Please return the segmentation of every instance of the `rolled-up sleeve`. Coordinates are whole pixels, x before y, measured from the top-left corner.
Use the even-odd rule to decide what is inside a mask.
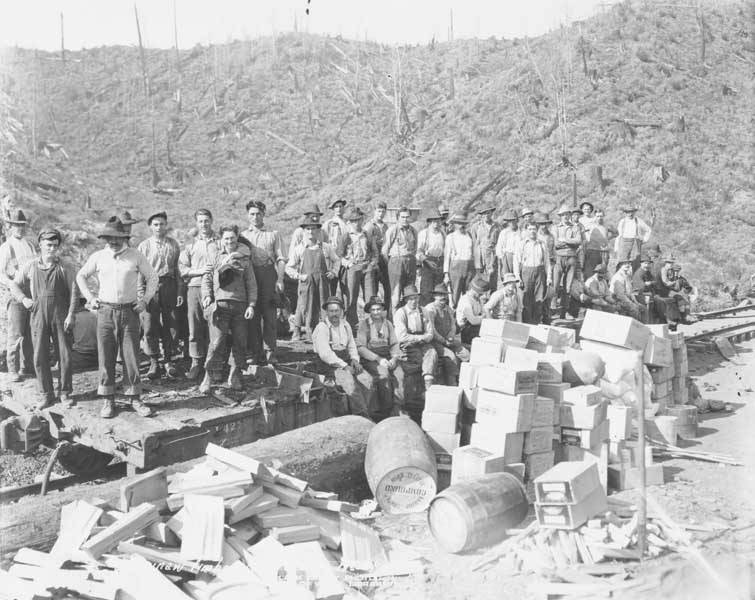
[[[347,363],[338,357],[332,349],[329,343],[328,334],[328,325],[325,323],[320,323],[315,328],[312,334],[313,349],[321,360],[330,366],[343,368],[347,366]]]
[[[303,250],[300,246],[294,246],[292,251],[289,255],[288,261],[285,268],[285,272],[290,278],[298,281],[300,274],[299,270],[301,258]]]
[[[78,272],[76,276],[76,281],[80,291],[87,300],[91,302],[93,296],[88,286],[87,279],[97,272],[97,265],[96,258],[97,254],[96,253],[89,256],[89,257],[85,263]]]

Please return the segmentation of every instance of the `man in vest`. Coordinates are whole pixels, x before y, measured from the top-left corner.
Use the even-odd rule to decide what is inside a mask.
[[[692,322],[688,317],[689,303],[684,293],[683,285],[679,278],[674,256],[672,255],[662,261],[663,265],[655,278],[655,287],[657,293],[659,313],[669,325],[670,330],[675,331],[679,323],[688,324]]]
[[[343,319],[344,303],[340,298],[332,296],[323,303],[322,307],[327,317],[316,326],[312,334],[313,348],[319,360],[319,371],[341,388],[347,396],[348,404],[334,410],[338,415],[351,414],[369,417],[368,395],[373,385],[372,376],[363,369],[351,326]]]
[[[634,296],[632,277],[632,260],[620,260],[617,264],[617,270],[611,279],[610,284],[610,290],[617,303],[620,312],[635,319],[640,320],[642,305],[638,303]]]
[[[249,321],[248,339],[253,361],[257,364],[275,363],[275,354],[277,347],[277,312],[284,290],[284,279],[286,260],[282,252],[283,244],[281,236],[278,231],[268,230],[265,226],[266,205],[262,201],[251,200],[246,205],[249,228],[241,232],[241,237],[247,240],[251,246],[251,258],[257,284],[257,302],[253,318]]]
[[[130,401],[132,408],[141,416],[151,416],[151,409],[140,401],[141,383],[139,375],[139,356],[140,316],[157,291],[158,277],[146,257],[135,249],[127,247],[128,234],[118,217],[111,217],[97,236],[106,242],[106,247],[92,254],[76,275],[76,281],[81,294],[86,297],[90,307],[98,313],[97,336],[98,341],[99,381],[97,392],[104,400],[100,415],[104,418],[112,418],[115,414],[115,369],[119,348],[122,349],[123,369],[123,393]],[[93,275],[98,281],[98,292],[96,296],[89,289],[87,279]],[[144,292],[139,292],[139,277],[144,279]]]
[[[416,371],[420,367],[426,388],[433,384],[435,369],[437,362],[437,353],[432,344],[434,336],[432,323],[427,313],[419,305],[419,293],[415,285],[410,285],[403,288],[402,295],[405,304],[395,311],[393,317],[395,329],[403,354],[403,359],[407,365],[411,366],[411,371]],[[410,372],[405,367],[404,372]]]
[[[499,274],[502,279],[505,273],[513,273],[513,263],[515,250],[522,236],[517,229],[518,216],[514,210],[509,209],[503,213],[503,227],[498,236],[495,253],[500,264],[499,269]]]
[[[475,256],[473,239],[467,230],[468,220],[465,214],[457,214],[450,218],[455,227],[454,231],[447,236],[444,254],[444,283],[450,287],[452,296],[452,306],[456,307],[461,297],[468,289],[476,274],[476,269],[480,267],[480,261],[479,256]]]
[[[390,308],[391,304],[390,295],[390,282],[388,278],[388,265],[386,260],[382,253],[388,226],[383,220],[387,211],[387,204],[383,201],[379,201],[375,206],[373,216],[364,226],[364,231],[367,236],[372,238],[379,252],[377,266],[366,273],[365,288],[366,294],[371,297],[379,294],[379,286],[383,286],[383,295],[390,318]]]
[[[477,211],[481,218],[472,228],[470,232],[474,243],[474,252],[478,262],[478,274],[482,276],[488,281],[488,285],[493,289],[498,285],[498,266],[495,251],[501,227],[493,218],[496,205],[488,204]]]
[[[13,298],[11,292],[11,284],[19,269],[37,257],[37,250],[34,244],[25,238],[28,222],[23,210],[12,210],[9,217],[4,219],[8,237],[0,246],[0,291],[2,291],[2,307],[5,311],[5,318],[7,327],[6,352],[7,368],[12,382],[21,381],[24,372],[31,374],[34,361],[33,349],[31,337],[29,310],[20,302]]]
[[[150,366],[146,377],[152,381],[160,378],[159,356],[161,342],[165,366],[165,374],[170,377],[175,377],[177,372],[172,362],[172,357],[175,350],[173,342],[176,331],[176,322],[175,309],[183,299],[178,294],[178,281],[179,275],[178,262],[181,249],[177,241],[168,235],[167,214],[161,211],[150,216],[146,222],[153,235],[140,243],[137,248],[147,259],[158,278],[157,292],[147,305],[146,309],[141,315],[146,354],[150,357]],[[140,278],[140,293],[143,293],[144,282]]]
[[[356,343],[363,367],[373,378],[376,384],[376,402],[370,402],[370,417],[377,422],[389,416],[403,412],[404,392],[404,374],[400,363],[401,349],[392,323],[385,318],[385,302],[378,296],[372,296],[364,306],[365,318],[359,322]]]
[[[16,274],[11,286],[14,298],[30,311],[31,333],[34,350],[34,363],[39,397],[37,408],[42,409],[52,404],[55,398],[55,391],[51,369],[50,342],[51,337],[57,351],[59,362],[59,386],[61,404],[66,407],[72,406],[72,377],[71,350],[69,334],[74,324],[74,311],[78,301],[78,291],[75,281],[75,270],[70,263],[61,261],[59,254],[62,237],[59,231],[45,228],[38,236],[40,257],[25,264]]]
[[[286,273],[292,279],[298,282],[297,307],[293,322],[292,341],[301,340],[301,329],[308,337],[324,315],[321,308],[322,300],[328,298],[330,281],[336,277],[342,261],[327,242],[318,241],[321,224],[312,214],[304,219],[300,226],[304,232],[304,237],[301,243],[294,248],[286,266]]]
[[[440,371],[442,378],[442,384],[454,386],[458,384],[459,363],[468,361],[470,356],[469,352],[463,345],[457,328],[455,311],[449,307],[448,289],[445,284],[439,283],[433,290],[433,301],[424,308],[433,330],[433,344],[440,363]]]
[[[550,258],[547,245],[537,237],[537,226],[534,222],[527,225],[527,236],[517,248],[514,261],[514,274],[519,281],[520,288],[524,291],[522,299],[523,309],[522,320],[527,323],[534,324],[540,323],[543,315],[543,307],[548,289],[552,283],[550,271]]]
[[[379,252],[374,237],[367,235],[362,228],[364,214],[358,207],[354,207],[345,215],[349,228],[349,239],[342,262],[346,270],[346,282],[347,286],[346,303],[347,307],[346,318],[355,333],[359,321],[357,313],[359,294],[365,285],[366,274],[376,268]]]
[[[432,301],[433,289],[439,284],[443,282],[444,272],[444,253],[446,234],[442,224],[442,217],[437,210],[431,210],[426,217],[427,227],[419,231],[417,246],[417,262],[420,272],[420,289],[421,305],[425,306]]]
[[[470,289],[460,298],[456,308],[456,322],[459,329],[462,343],[470,344],[474,338],[479,336],[480,327],[483,316],[483,302],[481,296],[490,290],[485,279],[477,277],[471,282]]]
[[[391,292],[390,296],[393,314],[402,300],[401,291],[408,285],[415,281],[417,269],[416,255],[417,245],[417,231],[410,225],[411,211],[403,206],[398,209],[397,216],[397,223],[387,228],[385,240],[381,253],[387,262],[389,283]]]
[[[619,222],[617,226],[618,236],[615,243],[615,249],[617,256],[617,260],[622,261],[627,260],[631,261],[633,273],[639,267],[640,257],[642,253],[642,245],[648,242],[651,236],[652,232],[651,228],[643,221],[636,216],[637,207],[632,205],[626,205],[622,210],[625,215]]]
[[[558,212],[560,223],[556,226],[555,237],[556,262],[554,270],[554,277],[557,305],[560,309],[561,319],[565,318],[569,302],[569,296],[572,286],[573,279],[580,276],[579,254],[583,239],[581,231],[579,227],[570,222],[571,209],[566,205],[562,205]]]

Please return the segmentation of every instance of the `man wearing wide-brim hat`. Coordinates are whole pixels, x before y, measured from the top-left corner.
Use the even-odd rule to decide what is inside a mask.
[[[292,256],[295,247],[302,243],[304,236],[304,231],[300,223],[292,233],[287,256]],[[316,203],[306,208],[302,218],[307,219],[309,216],[313,222],[321,223],[323,214]],[[317,229],[314,236],[317,241],[322,241],[322,229]]]
[[[383,256],[382,251],[388,228],[388,224],[384,221],[387,211],[387,203],[382,200],[375,203],[372,217],[363,227],[365,234],[372,239],[379,252],[376,267],[368,271],[366,275],[365,286],[365,293],[370,297],[378,295],[381,285],[383,289],[383,297],[385,301],[388,312],[389,318],[391,305],[390,294],[391,294],[390,283],[388,276],[388,265],[385,257]]]
[[[391,309],[388,314],[394,313],[402,299],[401,293],[404,288],[416,279],[417,269],[417,261],[416,254],[417,250],[418,234],[410,223],[411,217],[411,211],[408,207],[402,206],[397,211],[397,222],[387,229],[383,246],[381,252],[387,265],[390,290]]]
[[[512,273],[508,273],[503,276],[500,287],[492,293],[483,307],[483,313],[486,318],[503,319],[513,321],[521,321],[521,317],[522,309],[517,288],[519,282],[516,276]]]
[[[342,199],[335,199],[327,207],[333,211],[333,215],[323,223],[323,239],[329,243],[337,255],[342,259],[345,255],[349,240],[349,234],[348,225],[343,217],[346,201]],[[330,294],[345,297],[346,292],[345,267],[341,266],[338,272],[336,278],[329,280]]]
[[[483,316],[483,304],[481,296],[490,290],[487,282],[484,278],[476,277],[471,283],[469,289],[459,300],[456,310],[456,322],[459,329],[462,343],[471,344],[472,339],[479,336],[480,327]]]
[[[316,326],[312,334],[312,339],[314,350],[318,357],[319,371],[342,388],[347,397],[347,404],[335,408],[336,415],[353,414],[369,418],[368,396],[373,384],[372,376],[363,369],[351,326],[343,319],[344,303],[338,296],[331,296],[324,301],[322,308],[325,313],[325,319]]]
[[[547,247],[550,263],[547,267],[549,277],[552,282],[556,259],[555,246],[555,238],[550,229],[550,225],[552,225],[552,220],[548,214],[541,212],[536,212],[533,217],[533,221],[537,226],[537,238]],[[546,324],[550,324],[550,310],[547,300],[543,305],[543,312],[542,321]],[[548,294],[552,294],[553,290],[549,286]]]
[[[79,288],[93,310],[97,310],[98,317],[97,334],[98,343],[99,379],[97,394],[105,399],[100,413],[103,418],[112,418],[115,414],[115,366],[119,348],[122,349],[123,369],[123,392],[136,412],[142,416],[151,416],[151,410],[140,401],[141,383],[139,375],[139,357],[140,315],[157,291],[158,277],[148,260],[142,253],[127,246],[129,234],[118,217],[111,217],[98,234],[98,238],[105,240],[106,247],[93,253],[75,277]],[[95,277],[98,281],[98,295],[93,294],[88,285],[88,277]],[[141,277],[145,283],[141,293],[139,282]]]
[[[678,323],[686,324],[692,322],[689,317],[689,301],[678,274],[676,259],[673,254],[660,261],[662,265],[655,279],[655,287],[658,301],[657,306],[659,314],[669,325],[670,329],[676,330]]]
[[[455,230],[447,236],[444,254],[444,282],[450,288],[452,297],[452,306],[456,307],[460,298],[468,289],[477,272],[481,267],[481,258],[475,250],[474,241],[467,229],[468,221],[466,214],[457,213],[449,220],[455,225]]]
[[[435,369],[437,362],[437,353],[432,345],[433,337],[433,325],[426,311],[419,306],[419,293],[415,285],[407,285],[403,291],[404,305],[395,311],[393,319],[397,337],[403,353],[404,367],[405,373],[415,373],[421,369],[426,388],[433,384]],[[421,412],[421,407],[411,402],[414,398],[406,398],[407,412],[416,420]]]
[[[4,220],[8,233],[6,241],[0,245],[0,284],[1,306],[5,309],[4,324],[7,328],[5,341],[7,366],[12,382],[21,381],[23,371],[31,374],[34,360],[29,317],[29,311],[23,304],[12,297],[10,284],[20,268],[37,257],[37,247],[25,237],[28,221],[22,210],[13,210]]]
[[[364,213],[357,207],[352,207],[346,214],[349,230],[349,239],[342,262],[345,269],[346,292],[345,296],[346,310],[346,318],[355,333],[359,321],[357,313],[359,295],[361,290],[365,287],[367,274],[378,266],[379,251],[374,238],[366,234],[362,228]]]
[[[72,370],[70,333],[74,324],[74,313],[78,300],[78,289],[75,282],[76,273],[73,265],[60,259],[59,252],[62,241],[62,234],[54,229],[43,229],[38,236],[41,257],[27,262],[15,275],[11,288],[14,298],[30,311],[30,323],[34,352],[34,366],[37,379],[38,402],[36,407],[41,410],[52,404],[56,396],[51,367],[52,363],[50,345],[51,338],[58,353],[60,402],[64,407],[72,406]]]
[[[425,216],[427,227],[419,231],[417,246],[417,263],[420,276],[420,302],[423,306],[428,304],[432,299],[432,291],[438,284],[443,282],[444,272],[443,264],[446,233],[443,227],[443,218],[437,209],[431,209]]]
[[[296,311],[293,321],[292,341],[301,340],[302,329],[308,336],[324,316],[321,307],[322,301],[329,296],[329,281],[335,278],[341,266],[341,260],[328,243],[318,241],[317,234],[321,227],[320,222],[312,215],[307,215],[300,224],[304,234],[301,244],[297,245],[289,256],[285,269],[288,276],[298,282],[298,294]]]
[[[527,237],[526,228],[529,223],[533,222],[534,216],[534,210],[528,207],[522,209],[520,216],[519,228],[520,239],[524,239]]]
[[[459,364],[468,361],[470,356],[469,352],[463,345],[457,328],[455,311],[449,307],[449,290],[445,284],[439,283],[433,290],[433,301],[424,308],[433,328],[433,345],[436,351],[440,365],[440,373],[441,379],[440,383],[452,386],[458,385]]]
[[[493,288],[497,286],[498,278],[498,267],[495,250],[499,235],[502,227],[494,220],[493,215],[496,208],[494,204],[490,203],[481,207],[477,212],[482,218],[473,225],[470,232],[473,240],[475,253],[479,258],[479,269],[481,269],[481,275],[485,277],[490,287]]]
[[[617,261],[617,269],[610,281],[610,290],[617,303],[619,311],[623,314],[639,320],[641,316],[642,305],[636,299],[634,295],[632,276],[632,261],[628,259]]]
[[[402,351],[393,325],[386,317],[386,304],[380,296],[372,296],[363,307],[366,317],[360,321],[356,338],[356,343],[363,367],[373,378],[376,388],[371,398],[369,411],[371,418],[377,422],[387,417],[403,412],[404,396],[404,374],[400,362]]]
[[[642,322],[651,323],[657,322],[658,317],[663,311],[663,307],[659,310],[656,304],[663,302],[659,299],[656,303],[656,292],[655,277],[652,271],[653,259],[646,251],[640,259],[640,268],[633,274],[633,285],[638,298],[643,305],[642,314]]]
[[[554,231],[556,259],[553,278],[555,289],[554,308],[558,308],[562,319],[566,317],[572,283],[574,279],[581,276],[581,265],[580,261],[583,239],[581,228],[569,220],[573,209],[564,203],[557,212],[560,220]]]
[[[607,270],[604,265],[599,264],[594,267],[592,275],[585,281],[584,288],[584,293],[587,297],[582,303],[593,309],[608,312],[614,313],[618,311],[615,299],[611,293],[609,283],[606,277]]]
[[[604,212],[602,208],[597,208],[588,222],[584,218],[580,221],[585,225],[585,235],[583,273],[584,278],[587,279],[591,277],[594,271],[595,266],[602,264],[607,270],[609,259],[610,241],[615,234],[615,230],[607,228],[604,222]]]
[[[550,253],[547,244],[542,240],[538,238],[538,232],[536,223],[530,223],[527,227],[527,237],[517,246],[514,259],[514,274],[519,281],[523,294],[522,298],[523,310],[522,318],[525,323],[538,324],[543,320],[545,299],[552,282]]]
[[[517,228],[518,218],[516,211],[512,209],[507,209],[502,216],[503,225],[498,237],[496,244],[495,251],[499,264],[499,276],[502,277],[507,273],[513,273],[513,266],[514,254],[517,246],[521,239],[521,235]]]
[[[633,272],[639,267],[640,257],[642,254],[642,246],[649,241],[652,234],[652,230],[643,220],[639,219],[636,215],[638,208],[631,204],[625,204],[622,209],[624,216],[619,222],[617,226],[618,235],[615,242],[615,250],[618,260],[628,260],[632,261]]]

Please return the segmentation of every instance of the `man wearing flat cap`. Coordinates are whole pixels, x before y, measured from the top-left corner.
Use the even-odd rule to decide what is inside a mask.
[[[446,233],[443,227],[443,218],[436,209],[431,209],[425,216],[427,227],[419,231],[417,246],[417,263],[420,273],[420,304],[425,306],[432,301],[433,289],[443,282],[444,272],[444,251],[446,239]]]
[[[52,339],[59,358],[59,390],[61,404],[66,407],[72,406],[72,373],[70,333],[74,324],[74,311],[78,301],[78,289],[75,282],[75,269],[71,264],[60,259],[59,252],[62,237],[59,231],[52,229],[43,229],[39,235],[40,257],[27,263],[16,273],[11,287],[14,298],[30,311],[31,334],[34,350],[34,364],[37,380],[38,397],[37,408],[42,409],[52,404],[56,395],[51,371],[50,340]]]
[[[502,217],[503,223],[503,227],[498,236],[495,249],[496,256],[499,262],[499,276],[502,280],[504,274],[514,272],[514,256],[517,246],[521,239],[521,235],[517,228],[518,216],[514,209],[509,209],[504,212]]]
[[[34,360],[28,309],[20,302],[13,298],[11,292],[11,284],[18,270],[37,256],[37,247],[25,237],[28,221],[22,210],[13,210],[4,221],[9,234],[7,239],[0,247],[0,291],[2,291],[2,307],[6,312],[7,337],[6,341],[7,367],[12,381],[16,382],[22,380],[22,371],[31,373]]]
[[[347,397],[348,406],[342,406],[335,411],[338,415],[353,414],[369,418],[368,395],[373,386],[372,376],[363,369],[351,326],[343,319],[344,303],[340,298],[331,295],[321,306],[327,317],[317,325],[312,334],[313,348],[319,359],[320,371],[342,388]]]
[[[481,207],[477,212],[482,218],[474,224],[470,231],[474,245],[474,251],[479,265],[478,274],[485,278],[492,289],[498,285],[498,268],[495,250],[501,227],[494,219],[495,205],[491,203]]]
[[[98,345],[99,379],[97,394],[105,399],[100,413],[103,418],[112,418],[115,414],[115,366],[119,348],[122,349],[123,367],[123,391],[135,411],[142,416],[151,416],[151,409],[140,401],[141,385],[139,374],[139,356],[140,316],[157,291],[158,277],[148,260],[141,252],[127,246],[126,242],[130,236],[118,217],[111,217],[97,236],[106,243],[106,247],[93,253],[76,275],[76,281],[81,293],[98,315],[97,334]],[[95,277],[98,281],[98,294],[93,294],[88,285],[88,277]],[[139,278],[144,278],[144,289],[140,291]]]
[[[178,263],[181,250],[179,243],[172,237],[167,235],[168,229],[168,220],[166,212],[162,211],[149,216],[147,223],[152,235],[140,243],[137,248],[147,259],[158,278],[158,286],[155,295],[149,302],[146,309],[141,315],[142,326],[144,330],[145,353],[149,356],[150,364],[147,374],[148,379],[155,380],[160,378],[160,344],[162,346],[165,374],[170,377],[174,377],[178,374],[171,360],[175,351],[173,340],[176,335],[176,309],[179,304],[183,304],[183,296],[178,294],[180,279]],[[143,292],[144,278],[140,276],[140,292]]]

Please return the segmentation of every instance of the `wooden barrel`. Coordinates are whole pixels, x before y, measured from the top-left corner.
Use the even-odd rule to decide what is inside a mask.
[[[368,440],[364,464],[367,480],[371,490],[382,510],[390,514],[399,514],[421,512],[426,509],[437,492],[437,467],[435,454],[425,434],[416,423],[406,416],[386,418],[371,430]]]
[[[693,439],[698,437],[698,420],[697,407],[688,405],[671,406],[667,410],[667,415],[677,417],[677,436],[683,439]]]
[[[517,477],[508,473],[493,473],[474,479],[455,484],[444,490],[432,500],[428,514],[429,525],[433,535],[444,550],[455,553],[497,543],[504,538],[506,529],[518,526],[526,516],[529,506],[524,487]]]

